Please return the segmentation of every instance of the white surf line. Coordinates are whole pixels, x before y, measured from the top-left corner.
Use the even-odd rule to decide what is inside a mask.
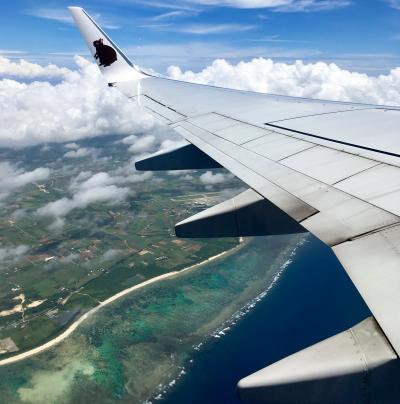
[[[97,306],[87,312],[72,324],[62,333],[53,339],[38,347],[6,359],[0,360],[0,366],[12,364],[36,355],[57,345],[73,333],[79,326],[81,324],[100,309],[121,298],[129,294],[134,291],[149,285],[174,276],[178,275],[215,260],[238,249],[245,243],[243,243],[230,249],[184,269],[167,273],[150,279],[141,283],[124,290],[103,301]]]

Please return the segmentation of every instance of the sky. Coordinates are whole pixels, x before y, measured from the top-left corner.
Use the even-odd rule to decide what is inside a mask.
[[[81,0],[80,5],[85,7],[135,63],[174,79],[246,90],[302,97],[385,105],[400,105],[400,0],[219,0],[147,0]],[[120,92],[107,86],[71,19],[66,7],[72,3],[62,0],[16,0],[3,3],[0,15],[3,34],[0,39],[0,119],[0,147],[22,148],[41,144],[77,142],[77,147],[66,151],[65,159],[82,158],[96,158],[96,151],[79,147],[79,140],[111,134],[127,136],[133,141],[128,146],[133,157],[158,150],[168,138],[174,142],[177,135],[127,100]]]
[[[183,69],[199,70],[210,64],[216,59],[223,58],[232,63],[250,60],[255,57],[271,58],[276,61],[292,63],[296,60],[302,60],[309,63],[318,61],[333,62],[342,68],[373,75],[386,74],[391,69],[400,65],[400,0],[164,0],[80,0],[74,3],[63,0],[17,0],[3,2],[0,17],[2,32],[0,40],[0,54],[12,60],[22,58],[43,64],[51,62],[61,66],[72,67],[74,54],[89,55],[86,47],[79,35],[66,9],[67,5],[78,5],[83,7],[94,17],[137,64],[164,73],[169,65],[177,65]]]

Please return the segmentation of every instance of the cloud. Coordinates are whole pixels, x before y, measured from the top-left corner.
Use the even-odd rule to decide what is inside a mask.
[[[56,217],[54,221],[47,227],[49,231],[50,231],[57,234],[61,233],[64,227],[65,223],[65,219],[61,217]]]
[[[23,187],[29,184],[48,179],[51,171],[47,168],[38,168],[32,171],[26,171],[11,164],[7,162],[0,162],[0,200],[6,198],[13,192],[19,188]]]
[[[102,257],[102,261],[108,261],[113,259],[121,255],[122,254],[122,250],[114,249],[110,249],[104,253]]]
[[[131,145],[128,150],[133,154],[136,154],[149,152],[153,151],[155,146],[156,138],[154,135],[147,135],[136,139]]]
[[[216,185],[224,183],[229,181],[233,179],[233,175],[229,174],[218,173],[214,173],[211,171],[207,171],[207,172],[201,175],[200,178],[201,183],[205,185]]]
[[[168,12],[161,14],[160,14],[151,18],[154,21],[162,21],[175,18],[187,16],[191,14],[191,13],[181,10],[176,10]]]
[[[388,75],[382,75],[374,77],[342,69],[334,64],[327,64],[322,62],[306,64],[302,60],[292,64],[276,63],[270,59],[259,58],[246,62],[241,62],[235,65],[223,60],[217,60],[205,69],[197,73],[190,71],[182,72],[179,67],[171,66],[168,70],[168,74],[171,78],[193,82],[253,91],[294,96],[378,104],[395,105],[400,105],[400,68],[392,69]]]
[[[60,262],[65,264],[74,263],[74,261],[78,261],[80,260],[80,256],[81,255],[72,253],[64,257],[60,258]]]
[[[55,21],[68,24],[72,24],[74,23],[73,19],[71,15],[66,8],[37,8],[32,10],[27,14],[40,18]],[[102,19],[101,15],[98,13],[93,15],[93,18],[104,28],[113,30],[114,29],[118,29],[122,28],[118,25],[108,23]]]
[[[395,9],[400,10],[400,0],[385,0],[387,4],[391,7]]]
[[[63,67],[59,67],[53,64],[49,64],[46,66],[42,66],[38,64],[29,62],[23,59],[19,60],[19,62],[14,62],[5,57],[0,56],[0,77],[16,78],[23,79],[44,79],[42,78],[51,79],[62,79],[67,75],[71,73],[71,70]]]
[[[28,246],[24,245],[20,245],[16,247],[4,247],[0,245],[0,262],[7,261],[13,261],[13,262],[17,261],[30,249]]]
[[[122,139],[120,142],[127,145],[131,145],[135,143],[137,141],[138,137],[134,135],[129,135],[131,136],[128,136]]]
[[[95,187],[79,191],[70,198],[65,197],[56,201],[48,203],[47,205],[37,210],[37,213],[41,216],[48,216],[61,217],[65,216],[73,210],[79,208],[85,208],[91,204],[99,202],[104,202],[112,204],[120,202],[127,198],[130,193],[129,188],[120,188],[113,185],[107,186]]]
[[[98,154],[98,150],[94,148],[79,148],[76,150],[72,150],[64,154],[64,157],[67,158],[81,158],[89,156],[96,157]]]
[[[80,57],[75,58],[79,70],[66,72],[60,83],[54,84],[46,81],[29,83],[29,84],[7,79],[0,80],[0,104],[8,107],[0,109],[0,147],[22,148],[27,146],[53,142],[72,142],[84,138],[91,138],[108,134],[125,135],[139,133],[158,128],[156,121],[115,89],[108,88],[96,65],[91,63]],[[32,66],[23,64],[24,68],[21,77],[31,74]]]
[[[79,145],[78,144],[73,142],[74,143],[69,143],[64,145],[65,148],[74,150],[79,149]]]
[[[149,172],[139,173],[130,165],[126,165],[116,170],[112,173],[101,172],[94,174],[90,172],[82,172],[77,176],[71,180],[69,188],[71,195],[70,197],[64,197],[55,201],[51,202],[40,208],[36,212],[39,216],[48,217],[54,217],[55,221],[49,226],[50,230],[57,232],[61,231],[65,223],[64,219],[73,209],[86,209],[90,204],[99,203],[116,204],[126,200],[129,196],[133,195],[133,191],[128,186],[128,185],[152,179],[152,173]]]
[[[220,34],[229,33],[242,32],[251,30],[257,27],[253,25],[235,24],[194,24],[190,25],[179,27],[173,29],[180,32],[198,35]]]
[[[172,130],[158,124],[156,120],[127,99],[115,89],[107,87],[96,66],[77,56],[78,71],[59,71],[57,67],[49,69],[62,80],[55,85],[46,81],[34,82],[29,84],[7,79],[0,80],[0,102],[8,107],[0,109],[0,147],[18,147],[55,142],[68,142],[66,157],[70,158],[82,156],[89,153],[88,148],[80,148],[76,142],[81,139],[112,134],[127,136],[121,142],[131,147],[129,151],[136,155],[150,153],[157,150],[165,139],[173,138]],[[171,66],[168,70],[168,75],[176,79],[256,91],[310,97],[383,104],[399,104],[399,84],[400,68],[393,69],[389,74],[374,77],[345,70],[334,64],[297,62],[293,63],[277,63],[270,59],[265,59],[260,57],[247,62],[231,63],[225,60],[216,60],[200,72],[182,71],[178,66]],[[46,67],[27,63],[22,63],[22,76],[37,75],[50,74]],[[201,43],[185,50],[191,54],[201,53],[205,45]],[[229,58],[243,58],[242,51],[226,50]],[[177,48],[168,46],[163,50],[173,55]],[[216,55],[218,50],[209,45],[210,56]],[[156,47],[141,53],[156,52]],[[279,57],[283,57],[285,53],[279,53]]]
[[[280,12],[307,12],[331,10],[348,6],[351,4],[351,0],[188,0],[184,2],[180,1],[179,4],[185,3],[200,6],[229,7],[243,9],[269,9]],[[169,1],[163,2],[165,7],[173,7],[174,5],[178,6],[178,1]],[[395,2],[398,0],[388,0]]]

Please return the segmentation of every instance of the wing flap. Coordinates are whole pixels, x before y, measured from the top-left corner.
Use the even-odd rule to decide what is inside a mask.
[[[180,124],[182,125],[175,126],[176,130],[191,143],[210,156],[221,165],[225,167],[244,182],[254,189],[263,196],[279,207],[297,221],[301,221],[317,213],[317,211],[293,195],[274,184],[261,175],[252,170],[244,164],[222,151],[213,144],[206,140],[208,133],[201,129],[185,123]]]
[[[368,318],[350,329],[281,360],[241,380],[238,385],[240,397],[246,402],[257,403],[302,403],[315,404],[328,403],[332,404],[351,403],[393,403],[398,401],[399,389],[398,381],[399,369],[399,364],[395,353],[373,318]]]
[[[216,135],[194,126],[184,121],[176,128],[183,128],[183,136],[228,169],[262,195],[278,206],[329,245],[334,245],[349,239],[390,225],[399,222],[399,217],[383,210],[370,203],[355,197],[334,187],[312,178],[305,174],[268,159],[252,151],[221,138]],[[280,198],[273,199],[278,195],[285,195],[294,202],[282,208]],[[369,162],[363,162],[362,168],[358,163],[350,164],[349,167],[354,167],[358,165],[358,169],[363,169]],[[272,187],[277,193],[270,193]]]
[[[259,236],[302,233],[306,231],[303,227],[274,205],[254,191],[250,189],[232,198],[195,215],[179,223],[175,227],[177,237],[199,238],[200,237],[236,237]]]
[[[398,355],[400,353],[400,317],[399,313],[400,299],[400,226],[398,225],[343,243],[332,248],[354,283],[391,343]]]

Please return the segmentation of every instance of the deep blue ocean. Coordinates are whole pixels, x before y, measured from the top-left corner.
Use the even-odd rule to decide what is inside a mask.
[[[168,394],[163,403],[174,404],[240,404],[236,391],[236,384],[242,378],[284,357],[333,335],[354,325],[371,314],[342,267],[332,252],[316,239],[310,237],[308,242],[299,249],[293,263],[286,269],[275,287],[245,316],[222,338],[212,340],[194,355],[192,364],[187,373]]]

